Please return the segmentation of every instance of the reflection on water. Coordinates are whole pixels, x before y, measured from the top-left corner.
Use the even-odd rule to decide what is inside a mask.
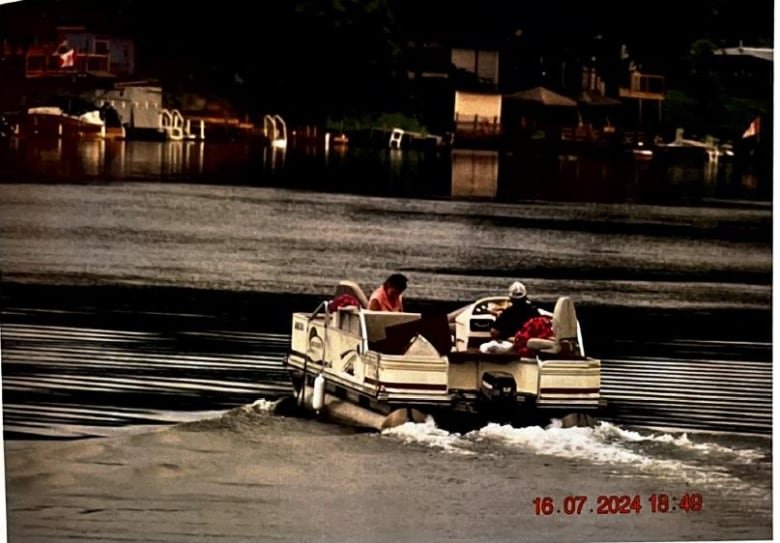
[[[107,142],[110,147],[106,149],[105,156],[113,161],[103,170],[106,177],[115,178],[135,178],[139,177],[160,178],[195,177],[202,175],[204,171],[205,149],[205,142],[170,142],[166,143],[148,142]]]
[[[225,143],[179,142],[33,140],[12,139],[0,141],[0,181],[87,182],[119,180],[162,180],[283,187],[331,192],[341,192],[411,198],[489,199],[500,201],[543,200],[581,202],[621,202],[681,204],[695,203],[707,198],[770,199],[771,184],[730,160],[671,162],[639,157],[623,152],[570,154],[543,148],[531,148],[512,153],[460,149],[432,151],[373,149],[338,146],[324,150],[312,146],[284,149],[248,142]]]
[[[272,172],[284,167],[285,163],[286,152],[286,148],[272,147],[266,146],[262,148],[263,165],[265,170]],[[203,173],[202,166],[202,161],[201,163],[201,169],[199,173]]]
[[[495,198],[497,193],[499,166],[499,153],[494,151],[460,150],[452,150],[452,187],[451,194],[453,198]]]

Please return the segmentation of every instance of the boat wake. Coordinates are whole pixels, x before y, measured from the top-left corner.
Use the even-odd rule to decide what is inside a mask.
[[[470,442],[457,433],[451,433],[436,426],[433,418],[429,416],[424,423],[407,422],[403,424],[383,431],[382,435],[394,437],[408,444],[417,443],[440,449],[444,452],[463,455],[474,455],[478,452],[469,449]]]
[[[555,420],[547,427],[536,426],[520,428],[492,423],[480,429],[465,434],[449,433],[435,426],[434,421],[430,419],[424,423],[407,423],[382,433],[383,437],[399,439],[404,443],[420,445],[438,449],[445,453],[463,455],[498,456],[521,454],[540,454],[610,466],[612,470],[611,475],[619,476],[624,468],[629,468],[633,476],[639,475],[654,480],[685,480],[689,485],[728,487],[759,494],[770,491],[765,484],[757,484],[755,473],[767,470],[771,474],[771,443],[766,439],[766,449],[716,443],[717,435],[656,432],[628,429],[603,421],[592,428],[579,427],[563,428],[560,420]]]

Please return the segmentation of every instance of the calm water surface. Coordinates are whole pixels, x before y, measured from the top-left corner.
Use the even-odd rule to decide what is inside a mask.
[[[159,180],[267,186],[407,198],[444,198],[489,200],[505,202],[540,200],[588,203],[592,202],[685,204],[702,205],[713,199],[733,199],[767,202],[771,197],[771,179],[764,179],[738,160],[726,159],[719,162],[686,159],[678,162],[639,160],[631,154],[617,151],[574,154],[542,148],[533,148],[505,153],[459,149],[431,152],[354,148],[335,148],[328,151],[315,147],[301,147],[288,150],[272,149],[252,143],[234,143],[109,141],[15,140],[0,140],[0,181],[72,182],[76,183],[137,180]]]
[[[702,165],[677,190],[658,186],[653,164],[621,158],[555,156],[546,162],[540,157],[500,157],[494,152],[458,150],[430,153],[353,150],[325,155],[310,149],[286,152],[240,144],[121,142],[39,142],[22,140],[1,143],[0,244],[3,254],[4,391],[14,400],[5,413],[27,432],[36,427],[23,419],[34,412],[50,422],[40,432],[59,433],[45,392],[36,411],[25,408],[22,395],[56,389],[67,390],[71,408],[101,409],[86,397],[130,393],[129,399],[107,402],[115,412],[107,425],[166,418],[165,414],[113,416],[124,409],[169,409],[168,397],[189,397],[175,411],[218,409],[285,392],[280,366],[291,310],[309,310],[345,276],[370,289],[394,269],[410,276],[409,303],[442,310],[503,289],[516,278],[525,281],[534,300],[549,308],[562,293],[577,300],[591,355],[614,358],[605,370],[605,384],[622,402],[622,417],[639,422],[759,430],[770,425],[767,391],[745,403],[770,358],[769,311],[771,300],[771,206],[745,187],[744,199],[715,199],[729,190],[725,175],[711,177]],[[636,388],[665,385],[628,376],[652,372],[674,372],[685,385],[659,393],[682,398],[662,412],[649,408]],[[744,370],[744,385],[695,387],[682,376],[696,376],[691,364],[720,365],[715,374]],[[744,408],[730,417],[711,402],[732,402],[739,397]],[[636,202],[662,191],[674,205]],[[686,398],[695,391],[710,402],[703,412]],[[79,425],[92,418],[75,410],[66,423]],[[573,185],[564,198],[541,198]],[[297,296],[299,306],[286,308],[275,300],[292,301]],[[525,190],[540,199],[517,201]],[[144,301],[157,297],[161,301],[150,308]]]

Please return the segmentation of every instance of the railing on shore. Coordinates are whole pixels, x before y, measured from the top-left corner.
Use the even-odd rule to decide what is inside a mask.
[[[79,73],[96,73],[107,76],[112,76],[110,54],[102,54],[75,52],[72,63],[62,67],[59,55],[36,51],[25,54],[25,77],[32,78],[65,75]]]
[[[463,116],[456,113],[455,120],[455,126],[456,136],[468,135],[471,136],[485,136],[492,137],[499,136],[502,132],[500,119],[496,117],[489,118],[476,115],[470,116]]]

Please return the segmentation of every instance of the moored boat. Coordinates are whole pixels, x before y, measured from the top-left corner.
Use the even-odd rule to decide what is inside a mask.
[[[734,156],[733,146],[729,144],[720,144],[716,138],[708,137],[703,141],[696,139],[684,138],[684,133],[683,129],[677,129],[674,141],[667,143],[660,141],[655,143],[653,147],[653,152],[654,156],[662,160],[675,161],[705,161],[714,162],[720,159],[729,159]]]
[[[66,97],[55,97],[46,105],[28,108],[19,118],[18,127],[16,135],[24,137],[60,138],[69,139],[92,138],[124,138],[124,130],[119,116],[114,108],[106,104],[99,107],[90,101],[78,98]]]
[[[28,108],[22,124],[22,135],[50,137],[101,137],[105,130],[105,124],[97,110],[88,111],[78,114],[68,114],[59,107],[51,106]]]
[[[498,313],[511,303],[510,298],[501,296],[482,298],[448,315],[431,315],[408,312],[384,312],[368,310],[365,294],[351,281],[341,281],[334,299],[347,297],[352,303],[338,307],[328,301],[322,302],[313,313],[293,313],[291,347],[286,362],[291,374],[297,404],[326,416],[377,429],[389,427],[411,420],[422,422],[429,414],[443,427],[462,429],[494,421],[519,425],[554,416],[565,417],[564,422],[578,425],[591,424],[600,404],[600,360],[585,356],[581,332],[572,301],[566,297],[559,298],[553,313],[547,313],[552,322],[552,337],[541,339],[531,338],[523,352],[512,349],[507,352],[482,352],[479,347],[490,340],[489,330]]]

